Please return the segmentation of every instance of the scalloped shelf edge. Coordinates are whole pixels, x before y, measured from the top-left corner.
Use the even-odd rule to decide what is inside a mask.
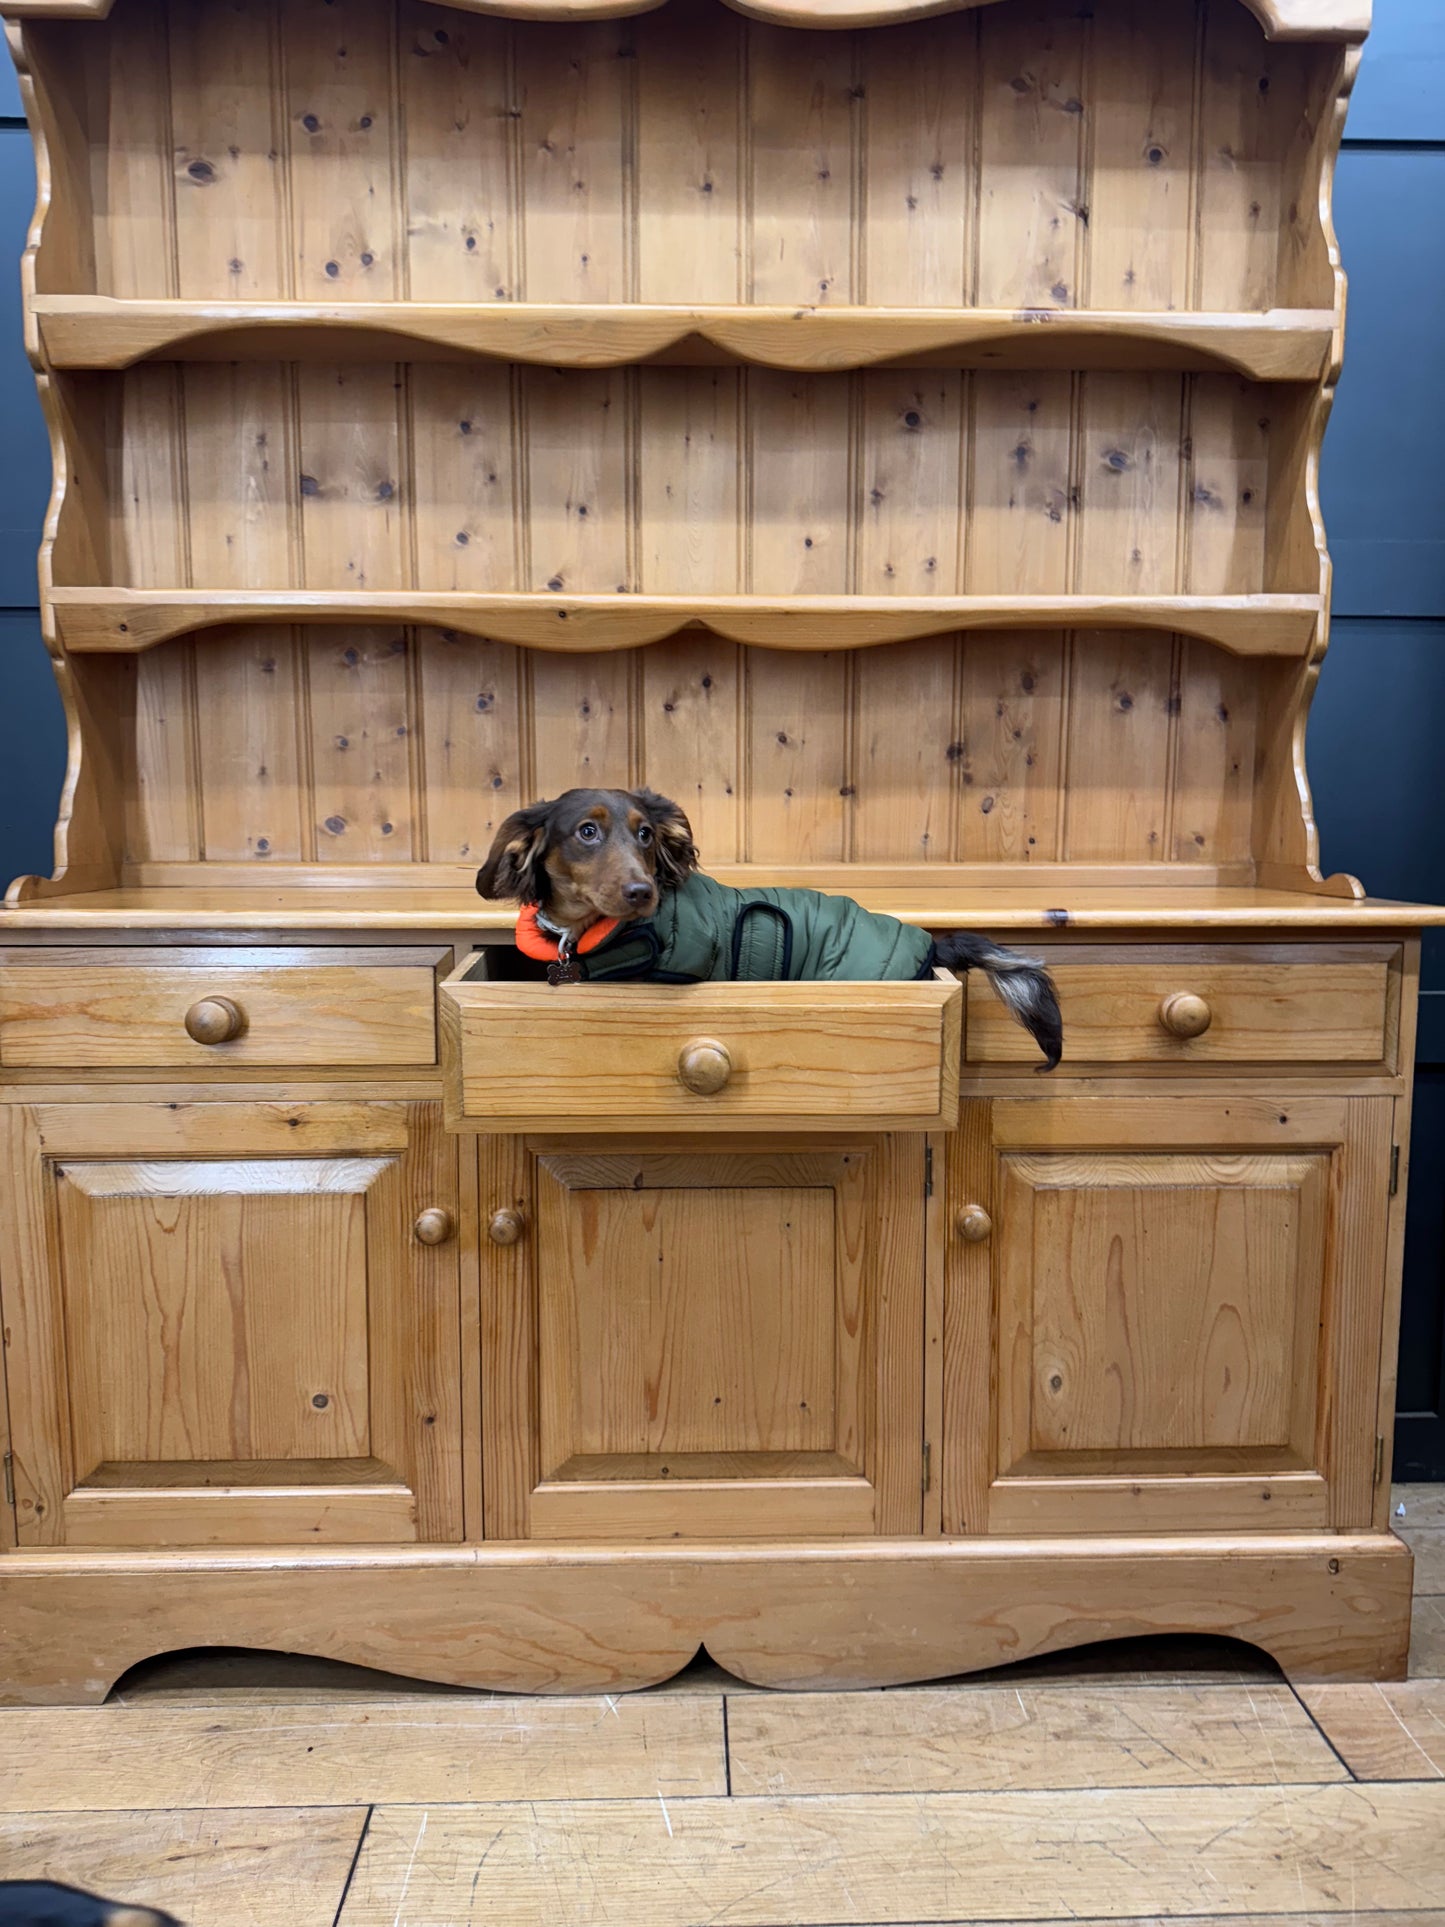
[[[1247,313],[1027,310],[850,309],[506,304],[482,308],[458,304],[142,301],[100,296],[39,295],[32,302],[47,363],[58,369],[122,370],[146,359],[209,360],[389,358],[399,341],[411,345],[413,359],[486,358],[579,369],[606,368],[665,358],[677,364],[742,362],[801,372],[840,372],[888,363],[942,363],[986,368],[1225,369],[1262,381],[1319,380],[1326,367],[1335,324],[1332,310],[1286,309]]]
[[[846,29],[894,24],[997,4],[999,0],[724,0],[734,11],[766,23],[803,28]],[[1271,40],[1362,41],[1370,32],[1372,0],[1243,0]],[[574,23],[628,17],[658,10],[668,0],[434,0],[453,11],[477,13],[531,21]],[[9,0],[4,11],[13,18],[104,20],[110,15],[114,0]]]
[[[696,625],[736,642],[774,648],[808,650],[861,648],[965,629],[1151,629],[1194,636],[1242,656],[1304,658],[1313,641],[1324,603],[1319,595],[1196,596],[975,596],[919,598],[497,594],[278,590],[232,591],[61,588],[47,596],[61,642],[72,653],[136,654],[185,634],[253,622],[415,624],[454,629],[493,640],[559,652],[625,649],[660,641]]]

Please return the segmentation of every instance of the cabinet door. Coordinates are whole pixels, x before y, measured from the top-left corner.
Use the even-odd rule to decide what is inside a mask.
[[[291,1104],[217,1103],[0,1106],[9,1209],[0,1216],[0,1278],[6,1327],[20,1543],[77,1546],[449,1540],[460,1537],[456,1152],[435,1105],[382,1102]]]
[[[488,1137],[481,1142],[483,1213],[499,1213],[483,1241],[484,1451],[487,1535],[508,1538],[716,1537],[916,1532],[921,1530],[924,1146],[919,1136],[878,1135],[825,1150],[773,1142],[684,1151],[649,1143],[623,1151],[570,1141]]]
[[[1188,1098],[1002,1100],[971,1105],[949,1153],[946,1224],[944,1531],[1038,1533],[1358,1527],[1371,1519],[1392,1110],[1390,1099]]]

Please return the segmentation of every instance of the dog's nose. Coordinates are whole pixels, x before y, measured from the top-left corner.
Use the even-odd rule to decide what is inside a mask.
[[[653,887],[650,883],[639,881],[625,885],[623,892],[624,900],[629,907],[637,908],[650,902],[653,897]]]

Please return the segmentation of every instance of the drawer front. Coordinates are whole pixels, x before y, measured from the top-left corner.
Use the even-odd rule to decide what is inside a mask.
[[[812,1128],[931,1128],[955,1124],[962,989],[947,972],[913,983],[608,986],[489,983],[467,974],[480,966],[473,959],[440,992],[442,1049],[448,1122],[455,1128],[494,1131],[574,1130],[625,1131],[658,1124],[688,1130]]]
[[[0,954],[0,1064],[8,1069],[349,1068],[427,1067],[436,1063],[435,1001],[438,970],[451,962],[450,951],[372,947],[352,950],[156,948],[107,951],[11,951]]]
[[[1399,946],[1375,945],[1058,946],[1045,951],[1059,990],[1065,1038],[1063,1069],[1096,1064],[1393,1064],[1398,1040]],[[1036,1049],[976,976],[968,980],[966,1062],[981,1065],[1033,1062]]]

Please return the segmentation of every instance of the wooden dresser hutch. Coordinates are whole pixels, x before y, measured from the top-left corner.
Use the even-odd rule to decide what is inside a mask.
[[[54,445],[55,487],[40,560],[43,624],[71,733],[53,879],[21,878],[0,917],[1,1697],[94,1700],[141,1657],[198,1643],[320,1653],[438,1679],[538,1691],[644,1686],[706,1650],[749,1681],[786,1686],[914,1680],[1118,1635],[1189,1629],[1257,1641],[1297,1677],[1388,1678],[1404,1668],[1412,1569],[1386,1508],[1419,929],[1443,918],[1321,873],[1302,750],[1330,609],[1316,470],[1343,342],[1331,175],[1370,0],[3,0],[40,166],[24,318]],[[497,824],[517,804],[585,782],[651,785],[683,802],[714,876],[835,888],[934,929],[974,928],[1048,952],[1062,992],[1068,1055],[1052,1079],[981,984],[548,988],[508,978],[509,918],[471,885]],[[688,1081],[697,1042],[727,1077]]]

